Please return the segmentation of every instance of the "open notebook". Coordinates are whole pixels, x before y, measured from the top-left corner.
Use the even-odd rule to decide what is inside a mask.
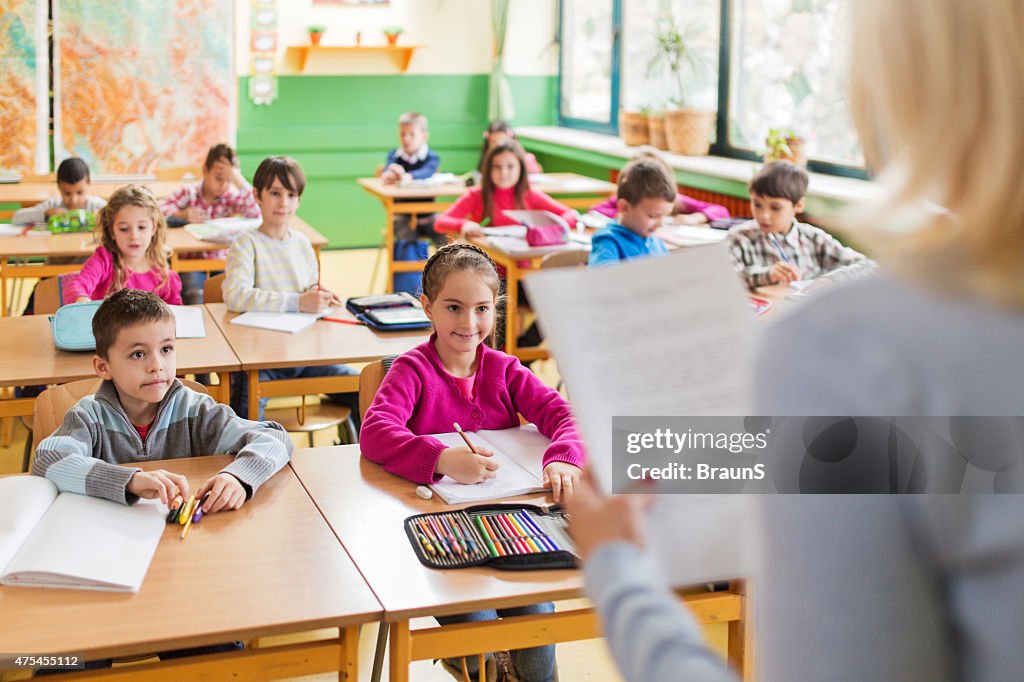
[[[542,466],[543,453],[551,442],[531,424],[515,428],[499,430],[482,430],[465,434],[474,445],[481,445],[493,451],[495,460],[501,465],[496,477],[477,484],[462,484],[447,476],[430,487],[449,504],[484,501],[543,491],[542,476]],[[465,447],[459,433],[431,434],[446,445],[452,447]]]
[[[231,319],[230,323],[238,325],[291,333],[295,333],[309,327],[319,319],[332,313],[334,309],[327,309],[318,313],[281,312],[265,312],[249,311]]]
[[[106,500],[69,493],[59,494],[52,482],[37,476],[14,476],[0,479],[0,584],[128,592],[138,592],[165,527],[166,511],[158,501],[142,500],[128,507]]]

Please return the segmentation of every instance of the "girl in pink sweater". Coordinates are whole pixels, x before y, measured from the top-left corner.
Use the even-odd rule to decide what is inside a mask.
[[[181,281],[179,275],[168,268],[165,242],[167,226],[163,215],[149,189],[135,185],[127,185],[116,190],[105,207],[99,212],[97,229],[100,233],[101,244],[84,264],[80,273],[69,281],[64,289],[65,303],[99,300],[121,289],[138,289],[152,292],[170,304],[181,305]]]
[[[442,233],[459,233],[466,238],[483,236],[481,223],[488,219],[491,226],[507,226],[518,224],[504,214],[504,210],[546,210],[562,217],[572,229],[576,222],[576,212],[561,204],[542,192],[530,189],[524,149],[513,139],[507,139],[488,150],[483,166],[487,171],[482,174],[480,187],[471,188],[436,220],[435,229]]]
[[[480,455],[465,447],[449,447],[427,434],[451,432],[456,421],[467,431],[518,427],[520,413],[551,440],[542,461],[544,483],[551,486],[556,502],[571,493],[584,465],[584,450],[568,403],[513,357],[488,347],[483,341],[493,337],[500,284],[494,262],[480,248],[462,241],[444,245],[429,259],[423,271],[423,306],[436,331],[430,340],[396,359],[367,411],[360,435],[360,448],[364,457],[415,483],[432,483],[446,475],[468,485],[501,475],[488,450],[477,446]],[[546,682],[553,680],[555,661],[554,645],[509,652],[519,679]],[[498,617],[551,612],[554,606],[550,603],[437,618],[441,624],[494,619]],[[478,657],[470,656],[464,663],[475,680]],[[451,671],[461,669],[461,660],[446,660],[445,667]]]

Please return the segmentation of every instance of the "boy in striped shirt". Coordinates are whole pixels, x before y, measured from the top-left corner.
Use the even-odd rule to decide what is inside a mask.
[[[290,229],[290,221],[297,211],[306,182],[305,175],[296,161],[287,157],[268,157],[258,166],[253,179],[253,194],[261,210],[263,222],[258,229],[241,234],[233,243],[228,254],[223,292],[228,309],[234,312],[258,311],[263,312],[298,312],[317,313],[342,304],[338,296],[319,286],[319,267],[315,253],[308,238],[300,232]],[[260,380],[286,379],[356,374],[348,365],[325,365],[321,366],[260,370]],[[240,416],[248,418],[248,383],[245,373],[235,373],[232,389],[232,406]],[[358,397],[351,394],[331,394],[331,398],[352,406],[354,414],[358,414]],[[259,405],[259,420],[263,417],[266,399],[261,399]]]

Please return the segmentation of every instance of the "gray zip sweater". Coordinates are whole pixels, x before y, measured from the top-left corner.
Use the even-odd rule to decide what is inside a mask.
[[[280,425],[272,422],[254,422],[237,417],[228,406],[215,402],[211,397],[191,390],[176,379],[158,406],[155,418],[144,442],[125,413],[113,383],[105,380],[96,394],[85,397],[67,412],[61,427],[38,445],[32,469],[33,474],[43,476],[55,484],[61,492],[71,492],[104,498],[125,504],[134,503],[137,498],[126,491],[131,476],[140,469],[116,465],[137,462],[215,454],[233,454],[236,459],[221,470],[234,476],[245,486],[248,498],[267,480],[289,461],[293,448],[290,438]]]

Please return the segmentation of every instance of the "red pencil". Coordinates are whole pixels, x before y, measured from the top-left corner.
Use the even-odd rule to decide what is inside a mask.
[[[339,318],[329,317],[326,316],[319,319],[326,321],[345,324],[356,325],[365,325],[365,323],[361,321],[357,320],[352,320],[343,318]]]

